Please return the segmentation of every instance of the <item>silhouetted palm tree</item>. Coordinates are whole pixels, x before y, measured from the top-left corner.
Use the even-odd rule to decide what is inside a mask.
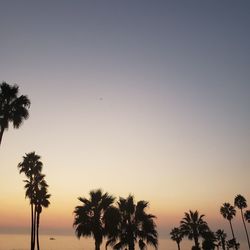
[[[194,211],[189,211],[189,213],[185,212],[185,217],[182,219],[180,223],[181,225],[180,227],[184,235],[188,237],[190,240],[194,240],[194,245],[195,243],[194,249],[200,249],[199,244],[199,237],[201,237],[205,232],[209,230],[209,228],[207,224],[203,219],[204,215],[199,215],[198,211],[192,212]]]
[[[34,178],[32,181],[28,180],[24,180],[25,184],[26,194],[25,192],[25,197],[30,199],[30,203],[32,207],[33,205],[33,216],[32,214],[33,222],[33,232],[32,236],[33,240],[33,248],[35,248],[35,239],[37,230],[37,221],[38,217],[37,210],[38,212],[37,207],[39,204],[39,193],[43,188],[47,188],[48,185],[44,179],[45,175],[43,175],[40,173],[38,173]],[[37,242],[39,243],[38,239]]]
[[[171,239],[177,243],[178,250],[180,250],[180,243],[182,240],[184,236],[184,235],[181,229],[176,227],[174,227],[171,231],[170,233]]]
[[[42,207],[48,207],[50,194],[47,193],[47,188],[48,186],[45,180],[45,176],[41,172],[43,164],[40,160],[40,156],[35,154],[35,152],[30,152],[32,153],[27,154],[23,157],[23,161],[18,164],[19,172],[26,175],[28,179],[24,180],[26,192],[24,197],[29,198],[31,207],[31,250],[34,250],[35,246],[35,239],[37,236],[37,249],[39,250],[39,231],[40,215],[42,211]]]
[[[25,180],[26,184],[25,186],[26,192],[25,196],[29,198],[30,199],[31,211],[31,250],[33,250],[35,245],[35,223],[36,219],[34,206],[35,196],[34,198],[35,187],[38,182],[39,182],[39,178],[43,179],[42,175],[41,177],[41,172],[43,164],[40,160],[40,156],[35,154],[35,152],[32,152],[27,154],[23,157],[23,161],[18,164],[19,172],[19,173],[23,173],[27,176],[28,180]]]
[[[235,198],[234,203],[235,206],[240,209],[241,213],[242,220],[244,227],[247,238],[248,245],[249,249],[250,250],[250,243],[248,233],[245,222],[243,213],[243,209],[247,207],[247,203],[245,198],[241,195],[237,195]]]
[[[240,245],[241,244],[235,241],[237,240],[233,239],[229,239],[231,240],[226,241],[227,250],[233,248],[239,249]]]
[[[76,206],[74,212],[75,216],[73,224],[75,228],[76,235],[79,239],[81,236],[86,237],[93,236],[95,241],[95,250],[99,250],[104,237],[106,234],[104,217],[106,212],[108,211],[115,199],[115,198],[106,193],[103,194],[99,188],[98,190],[90,191],[90,199],[82,198],[78,198],[83,204],[80,206]]]
[[[114,249],[120,249],[126,247],[130,250],[135,250],[135,244],[139,239],[139,248],[144,249],[147,243],[157,248],[158,242],[158,235],[156,229],[156,225],[154,221],[155,216],[151,214],[147,214],[145,210],[148,206],[148,202],[144,201],[140,201],[135,204],[133,196],[129,195],[127,199],[121,198],[119,199],[118,206],[119,215],[117,217],[116,226],[116,233],[112,235],[109,235],[106,247],[109,245],[113,246]]]
[[[215,235],[213,231],[207,230],[209,231],[204,232],[202,236],[204,240],[203,239],[202,245],[202,249],[205,250],[214,250],[217,245],[216,244],[216,240],[217,240]]]
[[[30,101],[27,96],[22,95],[18,97],[19,86],[15,85],[12,86],[4,82],[0,85],[0,145],[1,145],[3,134],[5,130],[9,128],[9,123],[12,122],[14,128],[19,128],[25,118],[26,120],[29,116],[28,109],[30,106]]]
[[[224,203],[222,207],[221,205],[220,212],[224,218],[228,220],[230,225],[231,230],[234,242],[236,243],[236,240],[233,229],[232,222],[233,217],[236,215],[236,211],[234,207],[235,206],[233,206],[229,203]],[[238,249],[237,244],[235,244],[235,249]]]
[[[244,215],[246,222],[247,220],[249,224],[250,222],[250,210],[246,210],[248,211],[245,211]]]
[[[225,232],[223,231],[225,230],[218,229],[215,233],[216,239],[217,237],[218,245],[222,247],[223,250],[226,250],[226,236],[227,236]]]
[[[51,195],[49,194],[47,188],[48,186],[46,182],[43,182],[42,185],[38,185],[36,191],[35,203],[36,219],[36,228],[37,246],[37,250],[41,249],[40,248],[39,239],[39,230],[40,220],[40,216],[42,212],[42,207],[47,208],[50,204],[49,199]]]

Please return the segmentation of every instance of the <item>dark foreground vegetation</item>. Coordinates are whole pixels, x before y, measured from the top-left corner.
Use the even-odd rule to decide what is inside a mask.
[[[240,209],[240,212],[244,228],[249,250],[250,246],[249,237],[245,221],[250,222],[250,210],[243,211],[247,207],[247,203],[245,198],[241,195],[237,195],[234,200],[234,206],[227,202],[222,205],[220,209],[220,212],[223,217],[228,220],[230,227],[232,235],[232,239],[228,239],[226,234],[223,229],[218,229],[215,233],[210,229],[207,223],[204,219],[204,215],[199,215],[198,211],[188,211],[180,222],[180,226],[172,229],[170,233],[171,239],[176,242],[178,250],[181,250],[180,244],[183,238],[186,237],[190,240],[193,240],[194,244],[191,250],[198,250],[202,249],[207,250],[220,249],[220,248],[224,250],[229,249],[234,249],[238,250],[240,247],[240,243],[236,239],[233,227],[232,221],[236,214],[236,208]],[[200,247],[199,239],[202,239],[202,243]]]
[[[48,186],[47,182],[45,180],[45,176],[42,172],[43,163],[40,160],[40,156],[35,154],[35,152],[30,152],[32,153],[27,154],[23,157],[23,161],[18,164],[19,174],[24,173],[26,177],[25,184],[25,197],[29,199],[31,211],[31,236],[30,249],[33,250],[35,249],[35,245],[37,245],[37,250],[41,249],[40,248],[39,241],[39,232],[40,218],[43,208],[47,208],[50,203],[49,201],[50,195],[47,190]]]
[[[29,98],[25,95],[18,96],[19,92],[19,87],[16,85],[10,85],[3,81],[0,85],[0,146],[2,145],[1,144],[4,132],[6,130],[9,128],[9,124],[12,123],[14,128],[19,128],[20,126],[23,122],[23,120],[28,119],[29,115],[28,109],[30,106],[30,102]]]
[[[107,193],[103,193],[100,189],[90,192],[90,198],[78,198],[82,205],[76,207],[74,211],[75,216],[74,225],[77,237],[89,237],[93,236],[95,241],[95,249],[99,250],[104,237],[107,237],[106,248],[110,246],[114,249],[122,249],[127,248],[130,250],[134,250],[137,242],[140,249],[146,249],[146,245],[149,244],[157,248],[158,242],[158,235],[156,229],[156,225],[154,221],[155,216],[146,212],[149,202],[143,201],[134,202],[134,197],[130,195],[126,198],[121,198],[121,196],[115,205],[115,198]]]

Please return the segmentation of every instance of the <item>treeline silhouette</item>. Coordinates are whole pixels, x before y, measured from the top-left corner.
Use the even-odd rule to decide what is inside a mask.
[[[84,197],[82,198],[78,198],[82,205],[76,207],[74,211],[75,216],[74,221],[75,232],[78,238],[82,237],[93,237],[95,241],[95,250],[99,250],[104,237],[107,237],[106,248],[110,246],[117,250],[127,248],[130,250],[134,250],[137,242],[139,247],[141,250],[146,249],[146,245],[149,244],[157,248],[158,244],[158,234],[156,229],[156,225],[154,221],[155,216],[151,214],[146,213],[145,209],[148,207],[148,202],[142,200],[135,203],[134,197],[130,195],[126,198],[119,198],[119,199],[114,206],[115,198],[107,193],[103,193],[102,190],[98,189],[89,192],[90,198],[88,199]]]
[[[170,233],[171,239],[177,243],[178,250],[180,250],[180,244],[183,238],[186,237],[190,240],[194,240],[194,245],[191,250],[201,250],[199,238],[202,238],[202,249],[207,250],[214,250],[215,248],[220,249],[220,247],[224,250],[233,248],[237,250],[240,246],[240,244],[236,239],[233,228],[232,221],[236,214],[236,208],[240,209],[241,216],[245,231],[249,250],[250,250],[250,246],[249,237],[245,221],[250,222],[250,210],[243,211],[247,208],[247,204],[246,199],[240,194],[235,197],[234,202],[234,206],[227,202],[222,205],[220,209],[220,212],[223,217],[229,221],[230,227],[232,234],[232,239],[226,240],[227,236],[223,229],[218,229],[215,233],[210,229],[207,223],[204,219],[204,215],[199,215],[198,211],[190,211],[185,213],[183,218],[180,222],[180,226],[172,229]]]

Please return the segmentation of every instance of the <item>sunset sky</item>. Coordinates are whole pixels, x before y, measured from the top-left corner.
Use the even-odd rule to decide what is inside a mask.
[[[157,223],[161,236],[168,237],[169,229],[178,225],[185,211],[196,210],[206,215],[206,220],[213,229],[224,228],[229,234],[229,226],[219,213],[220,206],[227,201],[233,203],[234,195],[241,194],[250,202],[249,176],[250,172],[250,1],[215,0],[203,1],[196,0],[180,1],[119,1],[115,0],[103,1],[62,1],[0,1],[0,81],[19,84],[21,94],[27,94],[31,100],[30,117],[18,130],[10,129],[5,132],[0,150],[0,232],[24,232],[29,226],[29,201],[24,199],[23,176],[18,174],[17,165],[25,154],[34,151],[42,157],[46,176],[52,196],[50,207],[42,212],[42,232],[73,233],[72,225],[74,207],[79,204],[76,197],[87,196],[91,189],[101,188],[117,197],[133,194],[136,200],[146,200],[150,202],[150,211],[158,216]],[[238,217],[238,232],[242,229]]]

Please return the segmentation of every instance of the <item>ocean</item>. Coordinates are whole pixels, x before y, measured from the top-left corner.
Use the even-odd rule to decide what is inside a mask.
[[[40,249],[43,250],[94,250],[94,240],[90,238],[84,238],[78,239],[74,236],[56,235],[50,236],[52,235],[40,235]],[[26,234],[0,234],[0,250],[30,250],[30,236]],[[167,239],[159,239],[159,250],[177,250],[177,244],[171,240]],[[180,248],[183,250],[190,250],[191,248],[192,242],[188,241],[184,241]],[[105,250],[105,241],[101,246],[101,250]],[[148,246],[147,250],[152,250],[155,248]],[[55,240],[50,240],[51,237],[55,238]],[[112,248],[107,248],[110,249]]]
[[[40,249],[43,250],[94,250],[94,243],[93,239],[89,238],[84,238],[78,239],[74,236],[54,235],[53,236],[49,235],[40,235]],[[0,234],[0,250],[29,250],[30,236],[27,234]],[[169,239],[159,239],[159,245],[158,250],[176,250],[177,248],[176,243]],[[181,243],[181,250],[190,250],[194,242],[187,240],[183,240]],[[247,242],[241,242],[241,246],[240,249],[244,250],[248,249],[246,243]],[[101,246],[101,250],[105,250],[105,241]],[[148,246],[147,250],[152,250],[155,248]],[[51,237],[55,238],[55,240],[50,240]],[[110,250],[112,248],[107,248]]]

